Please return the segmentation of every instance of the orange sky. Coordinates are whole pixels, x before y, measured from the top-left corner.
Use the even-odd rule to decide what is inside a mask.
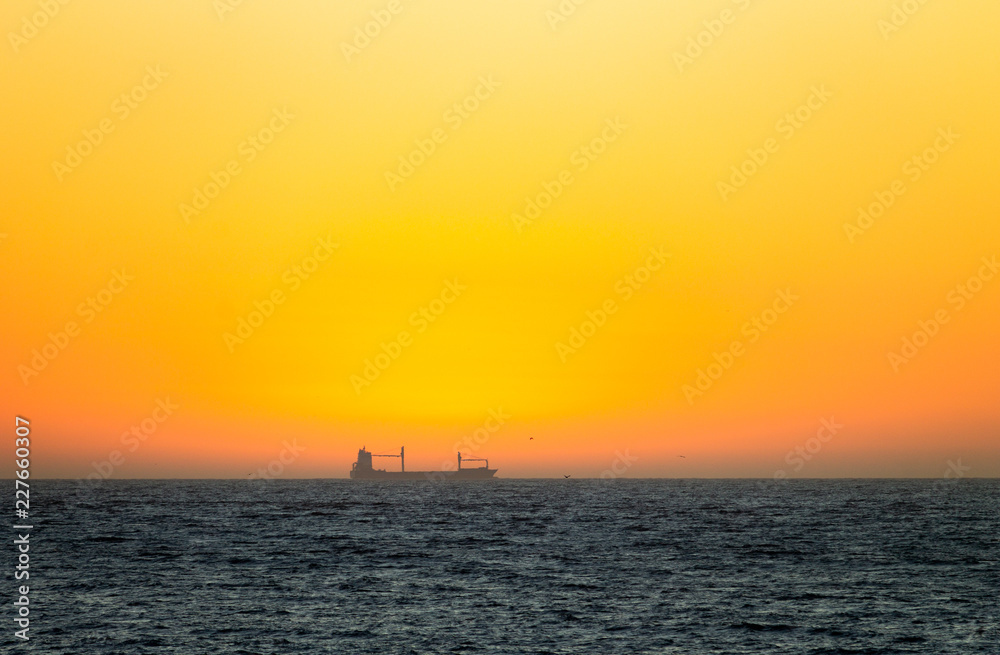
[[[995,2],[928,3],[906,16],[885,0],[866,4],[748,0],[588,2],[564,16],[558,2],[266,2],[68,3],[49,17],[37,2],[13,0],[0,9],[8,49],[2,54],[0,274],[4,314],[0,369],[9,432],[17,414],[32,421],[32,473],[40,477],[243,477],[283,458],[281,477],[344,477],[362,444],[379,453],[407,448],[407,469],[436,468],[462,454],[488,457],[501,476],[831,476],[940,476],[960,459],[969,476],[1000,476],[998,379],[1000,300],[996,117],[1000,88]],[[491,410],[508,417],[493,431],[485,429]]]

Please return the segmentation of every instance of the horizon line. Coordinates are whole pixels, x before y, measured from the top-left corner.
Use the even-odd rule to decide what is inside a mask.
[[[1000,480],[1000,477],[978,476],[967,475],[960,477],[947,478],[939,476],[913,477],[848,477],[840,476],[803,478],[739,477],[637,477],[617,476],[612,478],[592,477],[494,477],[489,480],[599,480],[603,481],[626,480],[730,480],[763,481],[779,483],[797,481],[842,480],[938,480],[956,482],[963,480]],[[93,482],[156,481],[307,481],[324,480],[342,480],[356,482],[471,482],[482,482],[486,480],[422,480],[418,479],[398,480],[389,479],[355,480],[349,477],[298,477],[250,478],[230,477],[224,478],[208,477],[204,478],[148,477],[146,478],[102,478]],[[62,478],[34,477],[38,481],[84,481],[90,478]],[[12,481],[19,478],[10,477],[1,479]]]

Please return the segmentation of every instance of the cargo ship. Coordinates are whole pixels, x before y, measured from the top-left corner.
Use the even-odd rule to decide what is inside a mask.
[[[401,446],[399,455],[376,455],[363,448],[358,451],[358,457],[350,472],[350,479],[371,480],[427,480],[431,481],[450,480],[479,480],[492,478],[498,469],[489,469],[488,460],[484,458],[468,457],[464,458],[460,452],[457,455],[457,469],[444,471],[405,471],[404,448]],[[372,462],[373,457],[391,457],[400,459],[400,471],[388,471],[384,469],[374,469]],[[484,465],[471,468],[463,468],[463,462],[481,461]]]

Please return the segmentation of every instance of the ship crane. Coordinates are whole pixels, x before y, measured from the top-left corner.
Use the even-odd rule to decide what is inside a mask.
[[[481,461],[486,464],[481,468],[488,469],[488,459],[484,458],[468,457],[463,458],[460,451],[457,456],[458,460],[458,470],[461,471],[462,469],[462,461]]]
[[[401,471],[405,473],[404,447],[401,447],[399,455],[391,454],[372,454],[371,457],[396,457],[400,458],[401,462]]]

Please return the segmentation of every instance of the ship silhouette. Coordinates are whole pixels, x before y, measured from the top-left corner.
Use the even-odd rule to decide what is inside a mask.
[[[373,480],[428,480],[432,481],[449,480],[477,480],[493,478],[498,469],[490,469],[486,458],[467,457],[463,459],[461,452],[457,453],[457,469],[444,471],[405,471],[404,448],[401,446],[399,455],[379,455],[371,453],[364,448],[359,449],[357,461],[351,466],[350,479]],[[373,469],[372,457],[398,457],[400,461],[400,471],[388,471],[384,469]],[[463,461],[478,461],[483,462],[483,466],[472,468],[462,468]]]

